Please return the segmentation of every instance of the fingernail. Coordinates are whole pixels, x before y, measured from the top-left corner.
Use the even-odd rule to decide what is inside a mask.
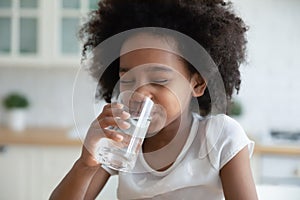
[[[128,112],[124,111],[122,111],[122,115],[126,118],[124,119],[128,119],[130,116],[130,114]]]
[[[129,128],[131,126],[130,123],[129,123],[125,121],[120,122],[123,123],[121,124],[125,126],[125,128]]]
[[[117,134],[116,137],[118,140],[118,141],[122,141],[124,137],[121,135]]]
[[[116,118],[118,125],[124,127],[122,128],[127,129],[131,126],[130,123],[127,122],[122,120],[123,119],[117,118]]]
[[[124,106],[124,105],[120,103],[117,103],[117,105],[121,110]]]

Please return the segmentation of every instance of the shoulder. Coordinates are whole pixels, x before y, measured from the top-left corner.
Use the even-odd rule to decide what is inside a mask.
[[[217,115],[205,117],[198,116],[197,119],[201,122],[198,124],[204,128],[205,128],[205,132],[206,136],[208,139],[217,140],[217,138],[219,142],[222,142],[222,140],[227,140],[231,138],[234,138],[247,137],[245,132],[243,128],[240,124],[239,122],[225,114],[219,114]]]
[[[206,138],[212,140],[222,142],[223,140],[227,140],[231,138],[242,137],[247,137],[245,132],[241,125],[234,119],[224,114],[220,114],[206,117],[203,117],[197,114],[194,114],[194,118],[199,121],[199,131],[205,132],[204,133]]]
[[[228,162],[240,151],[246,146],[249,148],[250,156],[252,155],[254,144],[248,137],[241,125],[234,119],[224,114],[218,114],[220,115],[209,116],[204,118],[202,117],[198,117],[199,123],[199,127],[198,131],[202,139],[200,153],[200,157],[208,156],[211,163],[216,169],[220,169]]]

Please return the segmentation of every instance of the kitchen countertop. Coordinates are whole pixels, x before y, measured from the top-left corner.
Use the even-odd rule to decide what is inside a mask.
[[[71,128],[55,128],[51,127],[47,128],[38,128],[34,127],[28,128],[22,131],[13,131],[5,127],[0,127],[0,145],[32,145],[55,146],[79,146],[83,145],[79,138],[73,138],[69,136],[69,132],[73,129]]]
[[[279,144],[263,144],[256,142],[254,152],[256,154],[268,154],[285,155],[296,155],[300,156],[300,146],[298,145]]]
[[[28,128],[26,130],[18,132],[13,131],[5,127],[0,127],[0,145],[32,145],[55,146],[82,146],[82,141],[77,137],[71,137],[70,134],[73,128],[38,128],[34,127]],[[274,154],[279,155],[277,154],[284,155],[300,155],[300,146],[294,145],[282,145],[266,144],[262,144],[256,141],[254,152],[256,154]]]

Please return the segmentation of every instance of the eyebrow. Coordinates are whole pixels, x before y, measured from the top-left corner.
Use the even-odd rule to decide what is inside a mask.
[[[173,70],[171,68],[162,66],[151,66],[147,67],[146,71],[150,72],[148,71],[154,72],[159,71],[172,72]],[[125,67],[121,67],[120,65],[119,72],[127,72],[131,69],[129,69]]]

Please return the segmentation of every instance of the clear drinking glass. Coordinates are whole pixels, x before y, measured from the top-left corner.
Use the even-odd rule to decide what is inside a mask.
[[[108,138],[102,138],[99,142],[99,147],[97,152],[98,156],[98,161],[104,165],[110,168],[121,171],[128,171],[132,170],[135,164],[138,154],[143,142],[150,124],[151,120],[151,112],[154,104],[152,100],[148,97],[136,92],[127,91],[120,93],[117,102],[124,105],[123,110],[127,111],[130,115],[130,117],[127,121],[130,125],[130,129],[122,129],[118,127],[107,127],[121,133],[125,137],[121,142],[117,142],[112,140]]]

